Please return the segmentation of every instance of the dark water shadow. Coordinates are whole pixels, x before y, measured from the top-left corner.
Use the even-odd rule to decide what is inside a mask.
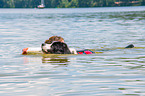
[[[46,64],[59,65],[67,66],[70,61],[69,60],[67,56],[64,56],[55,55],[51,56],[43,56],[42,59],[42,63],[44,64],[48,63]]]

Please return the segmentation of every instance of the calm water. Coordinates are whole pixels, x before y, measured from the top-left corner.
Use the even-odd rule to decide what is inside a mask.
[[[100,8],[55,9],[0,9],[0,72],[0,96],[133,96],[145,96],[145,49],[113,49],[119,47],[124,47],[131,43],[138,47],[145,47],[145,7],[143,6],[141,7],[122,7]],[[57,57],[29,56],[25,56],[21,55],[21,50],[26,47],[38,47],[48,38],[54,35],[58,35],[64,37],[66,43],[71,47],[78,49],[83,49],[87,48],[92,49],[103,49],[108,48],[111,50],[104,50],[102,54],[86,55],[80,55]]]

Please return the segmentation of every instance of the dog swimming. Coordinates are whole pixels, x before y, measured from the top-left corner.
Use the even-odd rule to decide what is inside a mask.
[[[92,51],[87,49],[83,50],[76,50],[73,48],[68,48],[67,44],[63,42],[55,41],[51,44],[47,44],[43,43],[41,47],[42,48],[42,52],[44,52],[46,54],[93,54],[96,53]]]
[[[22,54],[25,54],[23,55],[30,53],[39,53],[43,54],[41,53],[46,54],[93,54],[97,53],[93,51],[88,49],[81,50],[77,50],[73,48],[69,48],[67,44],[65,43],[63,38],[59,36],[53,36],[51,37],[43,43],[42,42],[41,48],[35,48],[31,47],[25,48],[22,50]],[[131,44],[127,46],[122,49],[130,48],[134,48],[134,46],[135,45]]]
[[[69,48],[65,42],[64,44],[64,39],[60,36],[54,36],[50,37],[47,41],[46,39],[44,43],[42,43],[41,48],[42,48],[42,52],[44,52],[46,54],[92,54],[96,53],[90,50],[85,50],[77,51],[73,48]]]

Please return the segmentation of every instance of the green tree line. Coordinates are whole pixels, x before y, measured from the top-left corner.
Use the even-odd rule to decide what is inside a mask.
[[[44,0],[45,4],[45,7],[48,8],[72,8],[87,7],[105,7],[120,6],[141,6],[145,5],[145,0]],[[40,6],[41,0],[0,0],[0,8],[34,8],[38,6],[39,4]]]

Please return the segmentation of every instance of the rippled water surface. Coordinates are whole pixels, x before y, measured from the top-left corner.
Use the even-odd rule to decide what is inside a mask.
[[[0,72],[0,96],[145,96],[145,28],[145,7],[144,6],[140,7],[115,7],[93,8],[61,9],[0,9]],[[70,48],[71,47],[78,49],[92,49],[98,52],[102,51],[102,53],[90,55],[52,56],[28,55],[21,55],[21,50],[26,47],[38,47],[48,38],[54,35],[58,35],[63,37]],[[130,44],[134,44],[137,48],[129,49],[122,49],[118,47],[124,47]]]

